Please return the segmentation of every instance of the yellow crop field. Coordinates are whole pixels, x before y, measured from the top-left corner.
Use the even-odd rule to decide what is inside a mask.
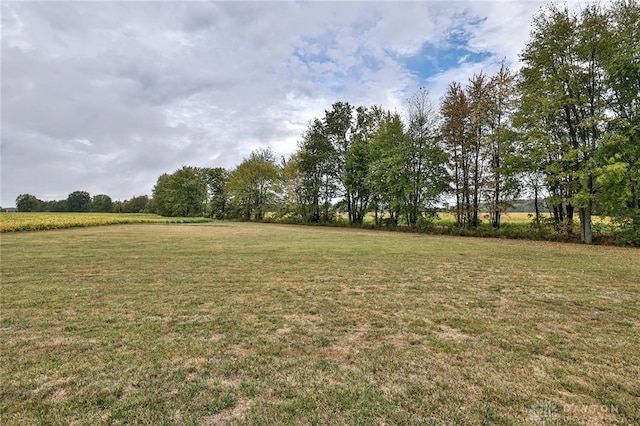
[[[508,213],[503,213],[500,220],[504,223],[517,223],[530,222],[533,220],[534,214],[532,213],[520,212],[512,212]],[[446,220],[455,221],[455,215],[450,213],[438,213],[439,218],[442,220]],[[480,220],[486,222],[490,222],[490,217],[489,213],[483,212],[479,214]],[[544,212],[540,215],[543,217],[550,217],[549,213]]]
[[[534,213],[520,212],[509,212],[501,214],[501,223],[529,223],[533,221],[535,215]],[[455,221],[455,215],[450,213],[438,213],[439,219],[444,220]],[[592,216],[592,222],[596,224],[599,223],[610,223],[610,219],[597,216]],[[490,222],[490,217],[489,213],[484,212],[480,214],[480,219],[484,222]],[[541,212],[541,218],[552,218],[551,214],[547,212]],[[574,217],[574,222],[579,223],[579,218],[577,214]]]
[[[0,214],[0,233],[10,232],[44,230],[120,224],[141,223],[191,222],[196,222],[209,221],[205,218],[168,218],[150,214],[95,213],[33,212],[11,213],[4,212]]]

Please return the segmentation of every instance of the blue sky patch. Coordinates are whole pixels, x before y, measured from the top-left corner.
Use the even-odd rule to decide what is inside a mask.
[[[492,56],[492,52],[472,50],[469,46],[470,33],[462,29],[457,29],[450,32],[448,37],[444,43],[436,44],[429,42],[424,43],[418,53],[405,58],[403,62],[406,68],[413,74],[421,79],[425,80],[451,69],[460,67],[463,63],[475,63],[482,62]],[[482,20],[470,23],[476,25],[483,21]]]

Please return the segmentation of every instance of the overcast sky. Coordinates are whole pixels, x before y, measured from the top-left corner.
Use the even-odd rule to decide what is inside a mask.
[[[355,106],[377,105],[402,112],[406,98],[420,87],[427,87],[437,102],[451,80],[463,83],[476,72],[494,73],[504,58],[511,69],[518,69],[518,54],[528,40],[531,20],[545,2],[528,1],[364,2],[221,2],[173,1],[138,2],[110,1],[42,2],[2,1],[1,98],[1,207],[14,206],[17,195],[26,192],[44,200],[65,199],[72,191],[83,190],[93,195],[108,194],[116,201],[150,193],[159,175],[173,172],[183,166],[235,168],[254,148],[270,146],[277,155],[288,156],[297,149],[299,138],[311,118],[322,117],[335,101],[346,101]]]

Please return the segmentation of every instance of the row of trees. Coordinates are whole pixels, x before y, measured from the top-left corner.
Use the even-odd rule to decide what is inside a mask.
[[[23,212],[90,212],[137,213],[145,211],[147,204],[149,200],[148,196],[139,196],[123,201],[113,201],[110,196],[103,194],[99,194],[92,197],[87,191],[76,191],[69,194],[67,199],[62,200],[42,201],[35,196],[30,194],[22,194],[17,197],[16,204],[18,211]]]
[[[593,4],[575,14],[565,7],[549,6],[534,18],[531,38],[520,56],[524,65],[518,74],[504,66],[494,75],[479,73],[464,84],[452,81],[438,106],[422,88],[409,99],[403,116],[377,106],[356,108],[345,102],[336,102],[323,116],[310,122],[296,151],[290,158],[277,160],[269,150],[257,150],[233,170],[185,168],[159,178],[153,194],[153,207],[158,213],[172,215],[208,214],[214,216],[261,220],[267,211],[310,222],[329,221],[337,209],[345,212],[350,223],[361,223],[366,213],[372,212],[378,225],[384,220],[396,223],[401,218],[414,227],[422,217],[429,217],[439,203],[450,201],[459,227],[478,227],[480,207],[489,209],[491,225],[499,229],[502,214],[523,192],[535,198],[536,221],[540,221],[543,198],[557,228],[572,231],[575,217],[579,217],[581,239],[592,242],[591,218],[598,210],[640,236],[640,29],[640,7],[637,1],[619,1],[604,9]]]
[[[153,191],[152,207],[157,213],[167,215],[190,215],[207,214],[217,217],[262,220],[266,211],[305,222],[330,221],[337,212],[345,212],[350,223],[360,224],[367,213],[372,212],[378,226],[385,220],[396,225],[402,217],[409,226],[416,226],[421,218],[432,217],[445,196],[453,192],[457,199],[456,208],[460,226],[475,226],[479,223],[478,212],[488,180],[483,177],[486,166],[483,156],[491,151],[482,137],[475,138],[472,150],[466,138],[470,134],[463,129],[461,142],[452,135],[454,124],[440,117],[460,112],[446,109],[446,102],[439,110],[426,90],[421,89],[408,100],[405,123],[399,113],[385,110],[378,106],[355,108],[346,102],[335,102],[323,117],[312,121],[303,135],[298,150],[288,159],[277,159],[268,148],[255,151],[233,170],[184,167],[170,175],[161,175]],[[502,199],[518,193],[516,185],[497,184],[491,198],[501,210],[509,204]],[[499,160],[491,171],[492,183],[502,179]],[[466,107],[466,114],[475,113],[477,105]],[[484,85],[485,96],[489,97],[490,85]],[[497,78],[509,73],[504,67]],[[450,135],[443,138],[448,125]]]

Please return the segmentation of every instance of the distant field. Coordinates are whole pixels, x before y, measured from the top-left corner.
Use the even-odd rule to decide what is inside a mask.
[[[500,220],[504,223],[517,223],[532,222],[535,215],[530,213],[518,212],[511,213],[503,213]],[[439,218],[443,220],[449,220],[455,222],[455,215],[448,213],[439,213]],[[479,214],[479,219],[485,222],[490,222],[490,217],[488,213]],[[542,213],[541,216],[544,217],[550,217],[549,213]]]
[[[0,421],[1,425],[49,424],[152,424],[215,425],[366,424],[439,425],[462,424],[640,425],[640,249],[493,239],[462,238],[335,228],[215,222],[200,224],[128,225],[3,234],[0,239],[1,260],[0,339]]]
[[[508,213],[503,213],[501,217],[501,223],[529,223],[533,221],[535,215],[534,213],[518,212],[512,212]],[[455,215],[448,213],[439,213],[439,218],[442,220],[447,220],[455,222]],[[604,222],[607,223],[608,221],[605,217],[604,221],[603,218],[599,216],[592,216],[592,222],[596,224]],[[490,223],[491,219],[488,213],[483,213],[479,215],[481,221]],[[552,218],[552,216],[547,212],[541,212],[541,218]],[[579,223],[579,218],[576,214],[573,219],[577,223]]]
[[[41,230],[107,225],[120,224],[143,223],[191,222],[198,222],[209,221],[205,218],[167,218],[152,214],[102,213],[91,213],[87,212],[79,213],[45,212],[22,212],[14,213],[0,212],[0,232],[11,232]]]

